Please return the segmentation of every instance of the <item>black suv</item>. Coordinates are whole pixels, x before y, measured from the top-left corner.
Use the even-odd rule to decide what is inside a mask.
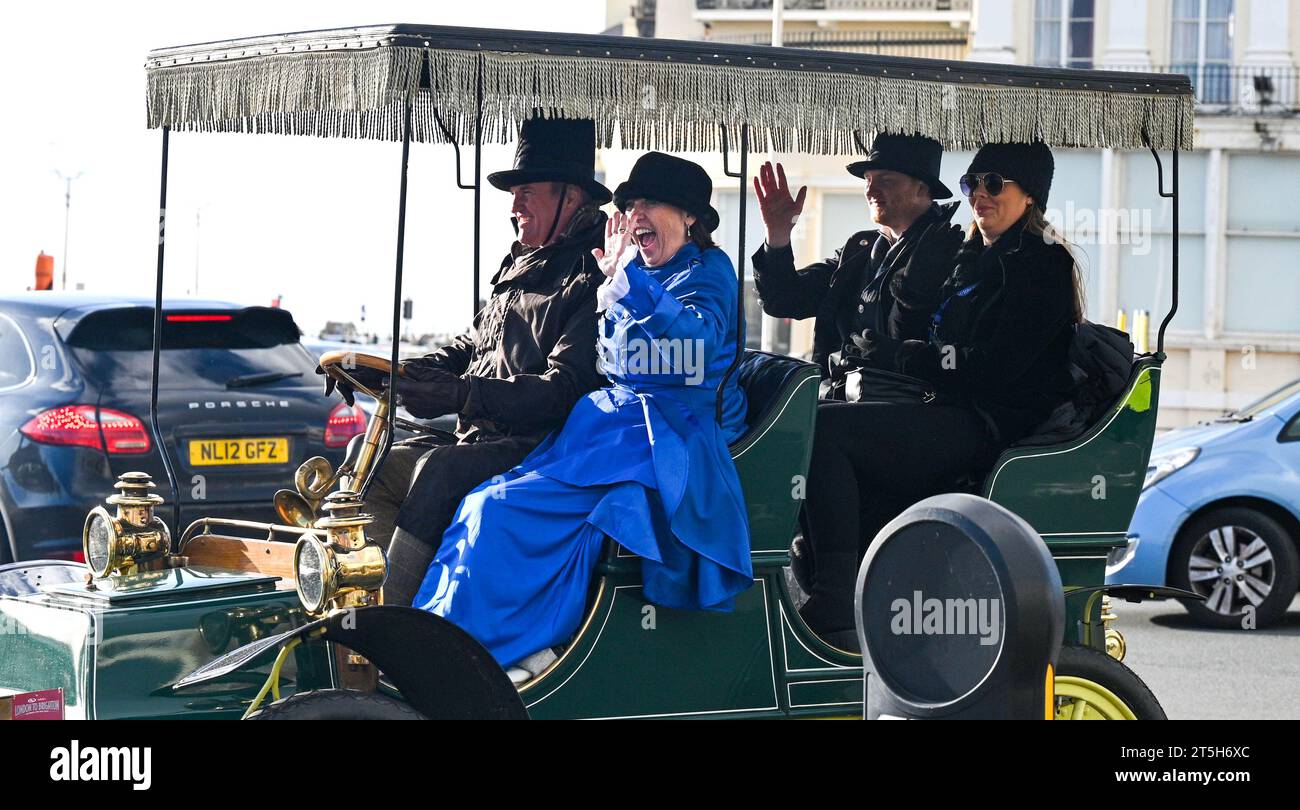
[[[159,512],[168,521],[177,496],[171,492],[149,422],[153,301],[35,292],[0,297],[0,561],[46,558],[80,559],[81,531],[88,509],[102,502],[120,473],[133,470],[150,472],[169,506]],[[180,299],[165,302],[159,379],[159,425],[178,476],[181,529],[195,518],[208,515],[272,522],[274,491],[291,486],[294,470],[305,459],[320,454],[337,467],[351,438],[366,429],[364,409],[323,397],[315,360],[299,342],[300,332],[287,310]]]

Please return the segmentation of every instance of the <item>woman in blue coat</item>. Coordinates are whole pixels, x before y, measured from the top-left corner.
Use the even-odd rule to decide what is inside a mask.
[[[718,214],[709,204],[712,182],[698,164],[653,151],[641,157],[613,197],[619,211],[607,224],[605,248],[593,251],[607,279],[599,291],[601,365],[611,384],[580,399],[562,429],[549,437],[515,469],[479,486],[463,500],[412,605],[453,620],[486,646],[504,667],[571,638],[582,620],[591,579],[606,534],[642,558],[644,599],[665,607],[725,611],[753,583],[746,509],[728,445],[742,434],[747,404],[733,376],[723,381],[745,328],[737,313],[735,270],[709,235],[718,226]],[[715,413],[718,386],[724,384],[722,418]]]

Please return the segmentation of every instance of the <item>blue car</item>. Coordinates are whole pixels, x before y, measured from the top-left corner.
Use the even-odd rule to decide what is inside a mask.
[[[1204,602],[1185,601],[1184,605],[1197,622],[1214,627],[1246,629],[1265,626],[1284,615],[1300,582],[1300,382],[1296,380],[1236,413],[1160,436],[1154,445],[1142,493],[1128,533],[1128,549],[1108,567],[1108,582],[1166,584],[1203,594]]]

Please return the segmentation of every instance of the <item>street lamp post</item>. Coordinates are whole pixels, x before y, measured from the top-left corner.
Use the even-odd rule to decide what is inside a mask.
[[[64,249],[62,258],[61,289],[66,291],[67,285],[68,252],[71,196],[71,187],[73,182],[85,173],[79,172],[72,176],[65,176],[62,172],[55,170],[56,176],[65,181],[65,222]]]
[[[775,350],[778,323],[775,317],[762,313],[760,324],[760,350],[771,352]],[[773,10],[771,33],[771,44],[775,47],[781,47],[783,43],[783,22],[784,0],[773,0],[772,6]]]
[[[196,208],[195,215],[196,224],[195,243],[194,276],[194,284],[193,295],[197,298],[199,290],[200,249],[201,231],[201,210]]]

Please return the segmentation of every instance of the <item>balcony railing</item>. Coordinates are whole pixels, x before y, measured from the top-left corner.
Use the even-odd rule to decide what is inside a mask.
[[[785,0],[785,11],[855,11],[923,13],[957,11],[969,12],[972,0]],[[696,9],[700,11],[735,11],[772,10],[774,0],[696,0]]]
[[[1153,72],[1183,74],[1189,76],[1196,94],[1197,111],[1204,114],[1268,114],[1291,115],[1300,112],[1300,69],[1295,66],[1253,66],[1226,64],[1184,64],[1134,67],[1126,66],[1104,66],[1108,69],[1139,70]]]
[[[786,30],[783,37],[783,45],[789,47],[885,55],[957,60],[964,59],[968,51],[968,37],[963,31],[889,31],[873,30],[797,31]],[[712,36],[709,41],[737,44],[771,45],[770,35],[764,34]]]

